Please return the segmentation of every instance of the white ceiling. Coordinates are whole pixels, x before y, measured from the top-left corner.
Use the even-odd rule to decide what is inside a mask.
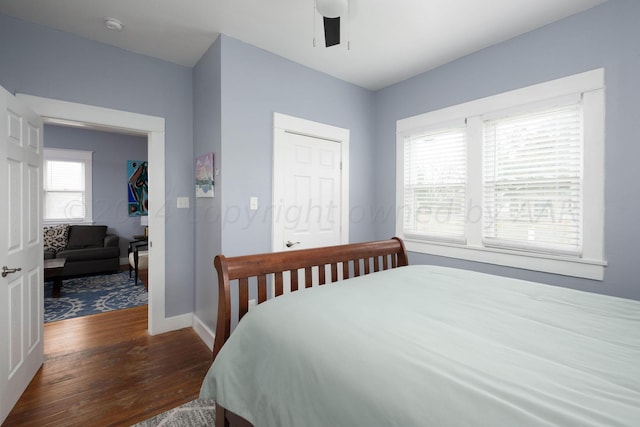
[[[314,48],[314,0],[0,0],[0,12],[135,52],[192,67],[215,40],[222,33],[309,67],[366,88],[376,90],[398,82],[468,54],[600,4],[607,0],[350,0],[350,14],[347,27],[343,25],[343,41],[350,34],[350,50],[346,49],[346,43],[325,49],[321,17],[316,14],[315,32],[316,44]],[[118,33],[106,30],[103,23],[105,17],[115,17],[124,23],[124,30]]]

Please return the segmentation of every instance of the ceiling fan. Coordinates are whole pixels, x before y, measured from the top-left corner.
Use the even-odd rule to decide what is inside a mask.
[[[314,8],[323,18],[325,41],[325,46],[330,47],[341,43],[340,25],[341,16],[349,15],[349,0],[314,0]],[[315,45],[315,33],[314,35],[314,47]],[[349,41],[347,46],[349,49]]]

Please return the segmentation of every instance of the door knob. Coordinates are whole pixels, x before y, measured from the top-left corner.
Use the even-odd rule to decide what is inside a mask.
[[[287,241],[286,244],[286,246],[290,248],[291,247],[297,244],[300,244],[300,242],[295,242]]]
[[[15,273],[21,271],[21,268],[8,268],[7,266],[3,266],[1,276],[4,277],[5,277],[9,274]]]

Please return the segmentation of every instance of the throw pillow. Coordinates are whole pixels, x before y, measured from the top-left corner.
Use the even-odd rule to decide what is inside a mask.
[[[67,245],[68,238],[68,234],[69,224],[58,224],[60,225],[44,226],[44,251],[50,251],[57,252],[65,249]]]

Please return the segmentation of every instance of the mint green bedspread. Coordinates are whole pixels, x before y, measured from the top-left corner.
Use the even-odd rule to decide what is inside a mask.
[[[242,320],[217,357],[203,383],[200,397],[212,397],[225,407],[253,423],[255,427],[414,426],[581,426],[640,426],[640,302],[455,269],[424,265],[399,268],[278,297],[254,308]]]

